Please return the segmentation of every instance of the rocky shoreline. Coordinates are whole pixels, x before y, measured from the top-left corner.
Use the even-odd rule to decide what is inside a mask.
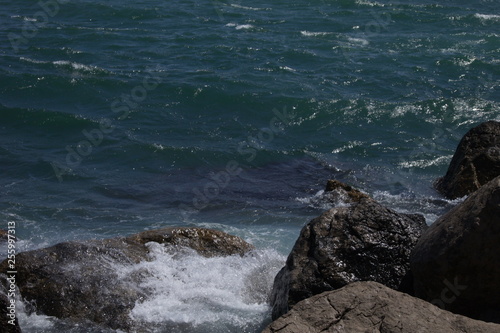
[[[427,228],[418,215],[405,215],[391,211],[365,196],[355,195],[358,191],[336,181],[329,181],[327,188],[335,191],[333,198],[342,197],[353,203],[348,207],[335,207],[308,223],[303,229],[284,267],[275,278],[272,300],[274,321],[262,332],[267,333],[373,332],[500,332],[500,218],[500,122],[489,121],[470,130],[460,142],[446,175],[435,182],[436,189],[448,198],[470,196]]]
[[[500,332],[500,165],[500,122],[489,121],[470,130],[461,141],[445,176],[436,181],[435,188],[448,198],[469,197],[428,227],[423,217],[415,214],[402,214],[386,208],[367,195],[335,180],[329,180],[324,193],[332,200],[332,208],[304,226],[283,268],[275,278],[270,300],[273,320],[263,333],[362,332]],[[130,320],[130,313],[136,302],[148,297],[148,290],[136,288],[143,277],[141,273],[118,279],[114,265],[129,265],[148,260],[151,243],[159,244],[172,253],[186,248],[206,257],[239,255],[244,256],[253,250],[253,246],[240,238],[210,229],[173,227],[139,233],[128,237],[61,243],[48,248],[18,254],[16,258],[16,285],[22,298],[31,305],[31,311],[69,320],[127,332],[146,331]],[[0,305],[2,318],[0,332],[22,332],[18,324],[7,324],[8,292],[10,286],[7,280],[8,261],[0,263]],[[335,202],[349,202],[347,206],[338,207]]]

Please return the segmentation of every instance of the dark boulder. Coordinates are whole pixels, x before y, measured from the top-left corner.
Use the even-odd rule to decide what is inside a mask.
[[[17,254],[16,259],[17,278],[16,283],[23,298],[35,307],[34,311],[48,315],[72,320],[76,323],[90,321],[111,329],[132,330],[129,314],[137,302],[148,297],[148,290],[139,289],[142,273],[123,277],[118,275],[117,266],[124,265],[132,265],[149,259],[147,243],[152,242],[163,244],[171,251],[175,251],[182,247],[188,247],[207,257],[215,256],[242,255],[254,247],[239,238],[219,231],[197,228],[166,228],[144,232],[124,238],[61,243],[51,247]],[[1,271],[6,271],[7,260],[0,265]]]
[[[415,247],[411,257],[411,266],[414,276],[415,296],[431,302],[447,310],[474,318],[500,323],[500,175],[482,187],[463,202],[437,220],[422,236]]]
[[[494,121],[488,121],[470,130],[465,135],[460,142],[444,177],[438,179],[435,184],[435,188],[445,196],[451,199],[459,198],[474,192],[480,187],[496,177],[500,175],[500,122]]]
[[[400,214],[383,206],[369,198],[362,198],[357,202],[348,207],[333,208],[307,224],[302,230],[288,258],[285,266],[275,278],[271,300],[273,308],[273,318],[277,318],[298,302],[319,293],[340,288],[354,281],[376,281],[395,289],[400,288],[406,281],[409,268],[409,256],[421,233],[427,226],[423,217],[419,215]]]
[[[337,290],[323,293],[304,300],[295,305],[292,310],[269,325],[262,333],[309,333],[332,332],[392,332],[405,333],[428,332],[450,333],[461,332],[488,333],[500,333],[500,325],[475,320],[442,310],[429,303],[422,300],[394,290],[374,282],[356,282]]]

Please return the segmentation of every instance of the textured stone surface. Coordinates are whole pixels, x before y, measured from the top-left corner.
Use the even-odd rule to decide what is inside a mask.
[[[137,287],[142,276],[133,276],[119,277],[116,269],[117,265],[132,265],[149,259],[146,243],[153,242],[169,245],[169,250],[174,251],[180,247],[190,247],[203,256],[225,256],[235,254],[242,255],[254,247],[239,238],[219,231],[197,228],[167,228],[158,230],[147,231],[125,238],[60,243],[52,247],[16,254],[17,285],[23,298],[35,304],[35,310],[47,315],[71,319],[76,323],[90,321],[114,329],[131,330],[129,313],[137,301],[147,297],[147,292]],[[0,265],[0,271],[7,272],[7,260]]]
[[[340,288],[354,281],[367,280],[377,281],[395,289],[399,288],[407,275],[409,267],[409,256],[422,231],[427,227],[423,216],[400,214],[386,208],[369,198],[363,198],[358,202],[349,207],[339,207],[331,209],[309,223],[304,227],[289,256],[285,266],[275,278],[271,300],[274,318],[286,313],[288,309],[298,302],[319,293]]]
[[[337,290],[323,293],[301,301],[290,312],[271,323],[262,333],[309,333],[332,332],[359,333],[391,332],[398,333],[450,333],[463,332],[486,333],[500,333],[500,325],[475,320],[445,311],[425,301],[391,289],[374,282],[356,282]]]
[[[342,203],[340,202],[347,203],[358,202],[362,199],[370,197],[368,195],[358,190],[347,184],[341,182],[337,180],[328,180],[328,181],[325,187],[325,193],[333,203]]]
[[[500,322],[500,176],[482,187],[463,202],[437,220],[422,236],[415,247],[411,257],[411,268],[414,274],[415,295],[451,311],[479,319]]]
[[[494,121],[488,121],[472,129],[464,135],[457,148],[445,176],[437,180],[435,186],[437,190],[447,197],[452,199],[462,197],[476,191],[478,188],[494,178],[500,175],[500,122]]]
[[[128,237],[128,241],[135,241],[144,244],[151,241],[163,244],[169,244],[174,246],[187,247],[195,250],[201,255],[206,257],[221,256],[226,256],[236,254],[243,255],[250,250],[254,249],[254,247],[238,237],[216,230],[199,228],[176,227],[174,228],[167,228],[142,232],[138,234]]]

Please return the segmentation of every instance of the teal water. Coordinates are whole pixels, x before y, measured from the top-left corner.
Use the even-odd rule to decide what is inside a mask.
[[[496,1],[326,1],[155,1],[61,1],[0,1],[0,220],[16,222],[19,250],[30,250],[68,240],[109,237],[172,225],[191,225],[220,229],[243,237],[263,251],[263,262],[282,262],[305,223],[326,208],[320,193],[329,177],[350,183],[398,211],[423,213],[430,224],[454,203],[445,200],[432,189],[432,181],[443,174],[461,137],[470,128],[488,119],[499,119],[500,4]],[[219,325],[190,318],[188,307],[176,317],[161,317],[160,322],[185,320],[199,331],[258,331],[248,322],[265,320],[265,305],[260,309],[230,310]],[[57,320],[27,315],[22,324],[33,331],[57,331]]]

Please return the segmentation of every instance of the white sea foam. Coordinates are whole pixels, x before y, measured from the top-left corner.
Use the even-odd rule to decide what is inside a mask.
[[[344,151],[349,150],[355,147],[361,146],[364,143],[360,141],[350,141],[352,142],[348,142],[347,144],[343,146],[332,150],[332,153],[336,154]]]
[[[311,196],[303,197],[299,197],[295,198],[295,200],[304,204],[310,207],[324,210],[328,210],[334,207],[342,207],[349,206],[348,198],[341,193],[333,192],[325,192],[323,189]]]
[[[286,66],[280,66],[280,68],[279,66],[280,70],[292,72],[296,72],[296,70],[290,67]]]
[[[302,35],[308,37],[315,37],[319,36],[330,35],[334,33],[332,32],[315,32],[305,31],[305,30],[300,32],[301,34]]]
[[[18,58],[23,61],[32,63],[37,64],[51,64],[57,67],[71,67],[73,70],[91,72],[100,71],[104,71],[104,70],[98,67],[90,65],[87,65],[66,60],[46,61],[39,60],[23,57]]]
[[[356,3],[359,5],[361,5],[373,7],[385,7],[385,4],[380,3],[378,2],[372,1],[360,0],[356,0]]]
[[[500,20],[500,15],[488,14],[481,14],[477,13],[474,15],[477,19],[478,18],[483,21],[488,21],[492,20],[496,21]]]
[[[59,66],[69,66],[74,69],[76,70],[91,71],[98,69],[97,67],[93,66],[86,65],[78,63],[68,61],[64,60],[59,60],[61,61],[56,61],[52,62],[54,65]]]
[[[275,275],[284,263],[285,257],[272,250],[263,250],[255,251],[243,257],[237,255],[225,257],[204,258],[192,250],[186,249],[171,251],[171,248],[153,242],[147,244],[150,250],[151,261],[143,262],[133,266],[117,266],[117,271],[122,278],[132,275],[144,276],[138,286],[140,289],[149,291],[150,296],[142,302],[137,302],[131,313],[132,319],[138,323],[159,326],[165,323],[189,324],[195,326],[213,324],[237,327],[247,327],[263,321],[269,313],[268,298]]]
[[[401,162],[399,165],[404,168],[426,168],[432,166],[443,165],[447,165],[451,159],[452,155],[447,155],[449,156],[440,156],[436,158],[429,160],[430,159],[425,159],[410,161]]]
[[[228,27],[233,27],[237,30],[242,30],[242,29],[246,30],[254,28],[254,26],[250,24],[239,24],[233,23],[229,23],[225,25]]]
[[[254,7],[244,6],[237,4],[230,4],[231,7],[242,9],[255,11],[268,10],[272,10],[272,8],[260,8]]]
[[[348,37],[348,41],[352,44],[356,44],[362,46],[367,46],[369,43],[369,41],[363,38],[360,38]]]
[[[23,61],[37,64],[41,64],[48,63],[47,61],[41,61],[29,58],[23,57],[18,58]]]
[[[24,332],[51,332],[53,328],[56,318],[48,316],[42,314],[30,313],[27,311],[27,307],[24,303],[19,297],[20,293],[17,290],[16,297],[16,313],[18,321],[20,326]]]

